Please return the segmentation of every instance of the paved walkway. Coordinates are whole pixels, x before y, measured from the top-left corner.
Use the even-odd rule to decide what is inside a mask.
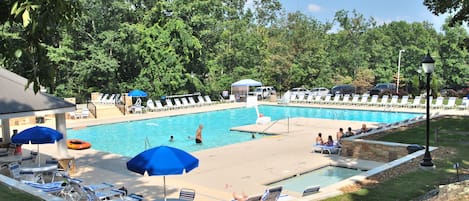
[[[334,135],[339,127],[345,127],[359,128],[363,122],[343,121],[303,118],[296,118],[288,120],[284,120],[269,128],[269,132],[279,134],[241,143],[200,151],[192,153],[200,160],[199,167],[187,174],[181,175],[167,176],[166,181],[168,197],[177,197],[180,187],[196,189],[196,201],[232,200],[232,192],[245,193],[249,195],[262,193],[266,188],[265,184],[324,166],[338,163],[344,165],[359,167],[363,169],[370,169],[382,164],[376,162],[351,159],[314,153],[311,146],[318,132],[324,133],[323,137],[330,134]],[[125,164],[129,158],[88,149],[79,151],[73,150],[68,151],[77,159],[78,172],[74,176],[84,179],[88,183],[92,183],[104,181],[126,186],[130,192],[141,194],[150,200],[163,197],[163,176],[142,176],[128,171]],[[88,119],[67,121],[67,127],[78,129],[85,126],[108,123],[119,121],[131,121],[135,120],[188,113],[243,107],[245,104],[233,103],[209,106],[150,113],[142,115],[131,115],[105,119]],[[56,145],[41,145],[41,152],[52,156],[56,154]],[[247,130],[258,129],[265,129],[265,125],[253,125]],[[294,197],[300,197],[298,192],[283,192]],[[24,149],[36,149],[36,145],[24,145]],[[366,122],[370,127],[377,126],[372,122]],[[423,110],[414,110],[419,113]]]

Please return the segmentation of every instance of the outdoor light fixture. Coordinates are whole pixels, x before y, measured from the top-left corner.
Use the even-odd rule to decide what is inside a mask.
[[[431,155],[429,151],[429,142],[430,116],[430,88],[431,74],[433,73],[434,69],[435,62],[432,58],[428,52],[422,62],[422,67],[424,74],[425,72],[427,77],[426,86],[426,140],[425,153],[423,159],[423,160],[420,164],[421,166],[426,167],[433,167],[434,165],[432,161]]]

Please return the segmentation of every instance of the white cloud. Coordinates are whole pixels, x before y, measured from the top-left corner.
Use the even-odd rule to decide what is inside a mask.
[[[314,12],[318,12],[322,9],[321,8],[319,5],[313,4],[308,4],[308,11]]]

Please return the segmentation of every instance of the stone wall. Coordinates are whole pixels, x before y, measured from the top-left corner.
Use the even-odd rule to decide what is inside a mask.
[[[365,160],[369,160],[381,162],[389,162],[405,156],[408,154],[407,149],[408,144],[395,143],[369,140],[357,139],[344,139],[341,141],[342,147],[341,156],[348,157],[356,158]]]

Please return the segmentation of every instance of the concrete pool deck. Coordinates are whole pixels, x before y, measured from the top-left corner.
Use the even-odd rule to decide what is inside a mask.
[[[345,121],[303,118],[293,118],[289,120],[281,120],[268,129],[269,133],[278,134],[264,137],[250,141],[191,153],[200,159],[199,167],[188,173],[183,175],[166,176],[166,186],[168,197],[178,197],[179,188],[191,188],[196,190],[196,201],[232,200],[232,192],[243,193],[249,195],[262,193],[266,188],[265,184],[324,166],[334,164],[357,167],[363,169],[371,169],[383,164],[378,162],[352,159],[331,155],[312,153],[312,144],[318,132],[322,132],[324,137],[335,134],[339,127],[346,128],[350,126],[355,129],[359,128],[363,122]],[[81,178],[87,183],[93,183],[105,181],[124,186],[131,192],[141,194],[149,200],[163,197],[163,178],[159,176],[144,176],[128,171],[125,164],[129,158],[113,154],[101,152],[91,149],[78,151],[69,149],[69,154],[76,158],[78,172],[72,176]],[[105,119],[88,119],[67,121],[67,127],[78,129],[87,126],[123,121],[127,121],[197,112],[202,112],[240,107],[245,106],[241,102],[183,109],[149,113],[142,115],[131,115]],[[41,153],[52,156],[56,155],[56,145],[40,145]],[[250,131],[265,130],[265,125],[250,125],[239,129]],[[283,193],[299,199],[300,193],[285,191]],[[35,150],[37,145],[23,145],[24,149]],[[371,122],[366,122],[369,127],[374,127],[378,124]],[[338,192],[328,188],[326,193],[334,194]],[[424,112],[416,109],[411,111]],[[128,137],[132,137],[131,132]]]

